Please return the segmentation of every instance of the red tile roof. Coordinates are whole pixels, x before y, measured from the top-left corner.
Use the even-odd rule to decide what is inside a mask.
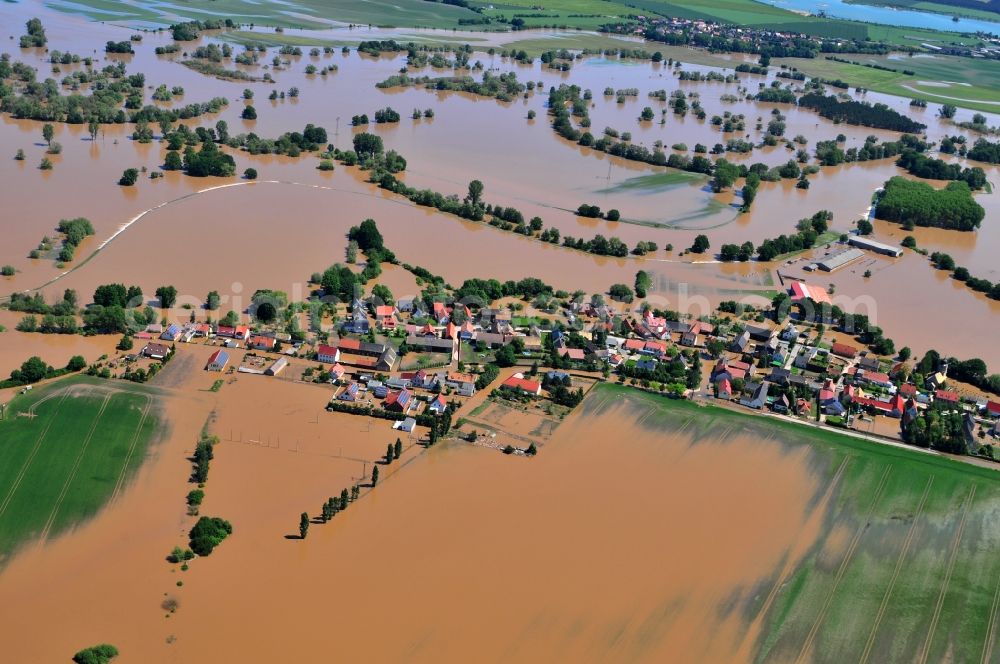
[[[956,392],[938,389],[935,393],[935,398],[945,401],[954,403],[958,403],[960,398]]]
[[[328,345],[322,345],[322,344],[317,347],[317,354],[321,356],[327,356],[336,357],[339,351],[336,347]]]
[[[917,392],[917,387],[912,384],[907,383],[900,386],[898,391],[900,395],[909,396],[914,396]]]
[[[837,342],[832,344],[831,348],[831,352],[842,357],[853,358],[858,352],[855,347],[845,344]]]
[[[812,299],[815,303],[832,303],[826,290],[819,287],[796,281],[793,281],[790,286],[792,293],[791,299],[795,301],[806,298]]]
[[[515,376],[512,376],[503,382],[502,386],[508,388],[515,389],[534,394],[537,394],[540,390],[540,383]]]
[[[1000,403],[992,401],[987,402],[987,411],[993,415],[1000,416]]]
[[[360,349],[360,341],[355,339],[341,339],[339,342],[339,348],[344,351],[356,351]]]

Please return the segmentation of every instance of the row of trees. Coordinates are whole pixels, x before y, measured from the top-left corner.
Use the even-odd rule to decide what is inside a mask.
[[[358,499],[360,495],[360,487],[357,485],[353,485],[350,490],[344,488],[338,496],[332,496],[322,503],[320,514],[320,522],[325,523],[329,521],[340,512],[346,510],[350,503]],[[299,528],[299,535],[300,539],[306,539],[311,521],[308,512],[304,512],[300,515]],[[373,471],[373,486],[377,481],[377,466]]]
[[[49,379],[80,371],[87,367],[85,359],[78,355],[72,357],[64,368],[56,369],[46,363],[39,356],[33,356],[21,364],[19,368],[12,371],[8,380],[0,381],[0,389],[33,384],[45,379]]]
[[[986,294],[993,299],[1000,300],[1000,281],[995,284],[988,280],[972,276],[967,268],[958,266],[950,255],[942,252],[933,252],[929,258],[936,268],[950,272],[953,278],[964,283],[972,290]]]
[[[957,181],[963,181],[974,191],[983,189],[987,181],[985,173],[981,167],[963,168],[958,164],[949,163],[939,159],[932,158],[912,150],[905,150],[897,160],[896,165],[907,170],[907,172],[918,177],[929,179]]]

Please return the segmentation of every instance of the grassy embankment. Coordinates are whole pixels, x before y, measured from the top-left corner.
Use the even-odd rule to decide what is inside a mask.
[[[146,449],[158,428],[154,390],[125,382],[112,382],[80,376],[54,382],[17,397],[7,406],[5,419],[0,422],[0,562],[27,540],[50,537],[94,515],[115,493],[120,491],[145,458]]]
[[[632,409],[656,416],[641,418],[645,426],[657,427],[667,433],[681,429],[697,441],[722,440],[735,430],[796,449],[807,444],[817,476],[817,496],[836,481],[820,537],[799,565],[783,574],[779,571],[761,588],[749,619],[762,614],[764,628],[756,653],[757,661],[793,661],[801,655],[814,661],[890,662],[979,661],[994,647],[1000,585],[1000,556],[995,555],[1000,527],[995,515],[1000,506],[1000,474],[995,470],[841,435],[831,430],[814,429],[771,418],[755,417],[727,409],[671,400],[617,385],[601,385],[584,403],[584,413],[594,415],[625,400]],[[766,482],[767,469],[761,468],[761,482]]]

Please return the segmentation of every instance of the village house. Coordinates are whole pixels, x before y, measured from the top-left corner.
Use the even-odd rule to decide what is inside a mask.
[[[337,347],[322,344],[317,347],[317,359],[319,362],[333,364],[339,362],[340,358],[340,351]]]
[[[750,334],[748,331],[744,330],[740,335],[735,338],[730,346],[730,351],[741,354],[746,352],[750,339]]]
[[[229,361],[229,355],[226,351],[219,349],[214,352],[209,358],[206,366],[206,370],[211,371],[216,371],[220,372],[225,369]]]
[[[790,321],[782,331],[779,336],[782,341],[791,342],[797,340],[799,336],[799,331]]]
[[[476,390],[475,385],[476,381],[476,377],[471,375],[454,372],[448,372],[446,379],[446,385],[454,390],[460,395],[470,397],[474,395]]]
[[[412,398],[412,394],[408,389],[404,388],[399,391],[390,393],[386,399],[384,406],[388,410],[395,412],[406,412],[410,405]]]
[[[953,391],[939,389],[934,392],[935,401],[940,401],[949,405],[958,405],[960,401],[959,394]]]
[[[855,384],[868,384],[886,388],[894,387],[892,382],[887,374],[875,371],[870,371],[855,367],[853,367],[848,370],[847,374],[853,376]]]
[[[790,285],[790,298],[792,302],[799,302],[805,300],[811,300],[818,304],[830,304],[831,300],[826,290],[820,287],[793,280]]]
[[[511,343],[515,337],[510,333],[485,332],[481,331],[476,334],[475,339],[477,346],[480,345],[490,349],[497,349],[502,347]],[[536,338],[537,344],[536,346],[537,350],[541,350],[541,340]],[[526,350],[530,350],[527,344],[525,346]]]
[[[248,345],[255,350],[272,351],[275,349],[277,343],[275,338],[261,335],[256,335],[249,340]]]
[[[655,371],[658,364],[657,360],[653,358],[648,357],[644,357],[637,360],[636,365],[635,364],[637,370],[651,372]]]
[[[441,339],[434,336],[408,336],[405,340],[406,345],[410,350],[422,352],[443,353],[452,353],[454,346],[454,341],[450,339]]]
[[[880,362],[876,356],[868,354],[859,358],[856,362],[856,366],[867,371],[878,372],[881,368]]]
[[[431,412],[437,414],[443,413],[447,408],[447,403],[442,395],[438,395],[428,404],[427,409]]]
[[[525,379],[522,374],[518,373],[510,377],[503,382],[501,387],[532,396],[540,396],[541,392],[541,384],[536,381]]]
[[[769,387],[769,383],[762,381],[751,388],[751,395],[740,400],[741,405],[754,409],[763,409],[767,404],[767,396]]]
[[[833,381],[828,379],[824,383],[819,393],[819,397],[820,407],[825,414],[839,416],[844,414],[846,410],[838,398]]]
[[[177,341],[181,336],[182,332],[181,327],[175,324],[167,326],[169,327],[161,333],[160,339],[167,341]]]
[[[718,399],[730,400],[732,397],[732,387],[729,379],[723,378],[717,382],[718,394]]]
[[[643,353],[645,349],[645,342],[640,339],[626,339],[623,345],[624,350],[635,353]]]
[[[558,350],[559,357],[567,358],[572,361],[583,361],[585,358],[585,354],[583,350],[578,348],[573,348],[563,347]]]
[[[148,358],[159,360],[164,360],[170,352],[170,348],[166,345],[155,343],[149,343],[142,349],[142,355]]]
[[[451,311],[443,302],[434,302],[432,305],[432,317],[439,325],[443,325],[449,322]]]
[[[751,340],[759,342],[768,342],[774,334],[774,332],[771,328],[748,325],[745,327],[745,331],[749,333]]]
[[[330,370],[330,382],[337,382],[341,380],[345,374],[347,369],[338,363],[333,366]]]
[[[680,340],[681,345],[696,348],[701,347],[703,343],[701,336],[695,332],[691,331],[688,331],[683,333]]]
[[[890,398],[876,398],[865,395],[863,391],[853,386],[849,386],[844,390],[850,399],[851,403],[890,417],[899,418],[904,414],[906,401],[898,393]]]
[[[337,395],[337,399],[342,401],[353,402],[357,400],[359,393],[360,387],[357,382],[351,382],[341,393]]]

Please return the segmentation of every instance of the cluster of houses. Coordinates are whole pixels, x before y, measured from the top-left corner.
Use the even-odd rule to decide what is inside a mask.
[[[158,340],[173,343],[190,343],[196,340],[218,338],[226,347],[233,348],[243,347],[263,351],[276,352],[282,344],[291,344],[292,338],[287,333],[263,331],[255,334],[251,327],[246,325],[227,326],[193,322],[182,324],[171,324],[167,326],[156,324],[148,325],[144,330],[133,334],[135,339],[146,340]],[[288,348],[290,353],[294,352],[295,348]]]

